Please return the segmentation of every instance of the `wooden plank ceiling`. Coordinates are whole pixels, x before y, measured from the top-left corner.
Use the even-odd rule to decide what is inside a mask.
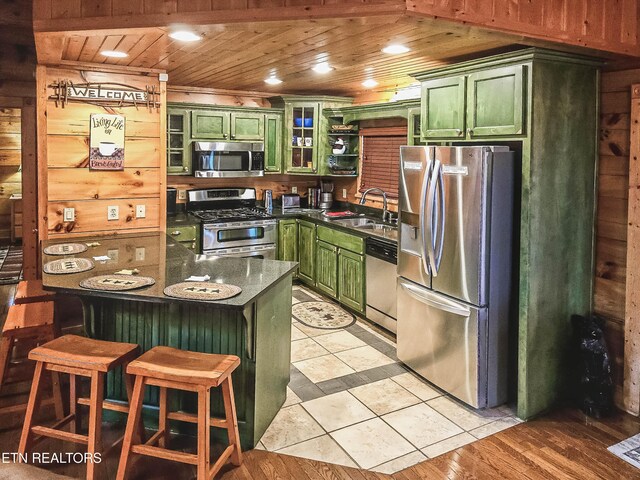
[[[320,93],[342,95],[356,95],[366,89],[361,84],[366,78],[373,78],[380,84],[374,88],[381,91],[396,89],[414,82],[410,74],[453,61],[513,45],[518,37],[430,19],[397,15],[355,19],[273,22],[189,27],[204,37],[200,41],[189,43],[172,40],[168,35],[170,28],[151,28],[101,32],[77,32],[64,35],[62,61],[98,63],[167,70],[170,85],[246,90],[272,91],[276,93]],[[401,43],[412,49],[409,53],[398,55],[383,54],[380,49],[391,43]],[[319,61],[327,61],[336,69],[326,74],[318,74],[310,69]],[[128,57],[121,59],[103,57],[100,53],[103,49],[127,52]],[[263,81],[273,70],[283,83],[277,86],[269,86]]]

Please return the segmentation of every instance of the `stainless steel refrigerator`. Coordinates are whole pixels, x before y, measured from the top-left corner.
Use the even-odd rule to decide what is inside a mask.
[[[397,317],[397,357],[416,372],[437,386],[475,408],[492,407],[507,401],[508,334],[511,294],[511,272],[515,160],[513,152],[503,146],[433,147],[401,147],[399,215],[399,231]]]

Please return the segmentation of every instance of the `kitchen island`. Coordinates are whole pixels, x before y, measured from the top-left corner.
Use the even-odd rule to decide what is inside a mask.
[[[134,235],[90,237],[72,240],[83,245],[99,243],[74,256],[79,258],[110,257],[104,261],[96,261],[93,269],[81,273],[67,274],[43,274],[44,288],[81,297],[85,310],[85,329],[88,336],[104,340],[137,343],[144,352],[157,345],[165,345],[192,351],[238,355],[242,363],[233,375],[240,435],[243,448],[247,449],[255,446],[285,400],[290,368],[292,277],[297,263],[241,258],[221,258],[196,255],[162,232]],[[216,301],[189,300],[168,297],[163,293],[164,287],[181,282],[192,275],[197,276],[209,275],[211,282],[230,284],[243,288],[241,293],[228,299]],[[98,275],[111,274],[122,269],[138,269],[139,275],[154,278],[155,284],[145,288],[127,291],[106,291],[85,289],[79,285],[82,280]],[[109,399],[127,400],[121,371],[109,374],[106,391]],[[176,392],[171,396],[172,408],[194,412],[196,407],[195,396]],[[147,411],[157,406],[158,389],[148,387],[144,402]],[[212,411],[215,416],[223,413],[223,405],[219,392],[212,392]],[[63,257],[43,254],[43,264]],[[50,240],[43,242],[43,247],[70,241]]]

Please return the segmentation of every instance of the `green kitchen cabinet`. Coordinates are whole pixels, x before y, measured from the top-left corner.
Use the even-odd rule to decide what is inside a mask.
[[[192,173],[191,154],[189,134],[189,114],[188,110],[182,109],[167,109],[167,174],[172,175],[187,175]]]
[[[203,110],[195,110],[191,112],[191,139],[229,140],[230,128],[230,111]]]
[[[233,111],[230,114],[230,139],[236,141],[263,141],[264,137],[265,116],[263,113],[255,112]]]
[[[408,109],[407,116],[407,145],[413,146],[424,145],[424,141],[420,138],[420,126],[421,120],[420,107],[413,107]]]
[[[298,220],[299,252],[299,265],[298,278],[303,281],[311,285],[315,285],[315,275],[316,257],[315,253],[316,243],[316,224],[302,220]]]
[[[523,82],[524,65],[515,65],[472,73],[468,76],[467,109],[467,133],[471,138],[476,137],[516,135],[523,134],[524,111]]]
[[[316,248],[316,269],[315,284],[318,289],[334,298],[338,298],[338,247],[317,239]]]
[[[167,226],[167,234],[171,236],[183,246],[195,253],[200,253],[200,225],[185,225],[181,226]]]
[[[338,249],[338,300],[342,303],[361,313],[365,311],[365,293],[364,256],[349,251],[344,249]]]
[[[281,173],[283,168],[282,162],[283,158],[282,149],[282,119],[283,115],[279,113],[270,113],[265,116],[265,137],[264,141],[265,157],[265,172],[270,173]]]
[[[296,219],[287,219],[278,221],[278,260],[287,261],[298,262],[298,247],[299,243],[298,236],[298,223]]]
[[[421,82],[421,136],[425,139],[456,139],[464,136],[465,124],[465,100],[466,76],[454,76]]]

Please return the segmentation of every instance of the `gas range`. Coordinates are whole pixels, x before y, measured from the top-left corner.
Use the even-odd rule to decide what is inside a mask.
[[[208,189],[188,190],[187,195],[187,211],[201,220],[202,224],[202,253],[208,255],[224,256],[253,257],[275,259],[276,255],[277,221],[270,215],[256,207],[256,191],[252,188],[212,188]]]

